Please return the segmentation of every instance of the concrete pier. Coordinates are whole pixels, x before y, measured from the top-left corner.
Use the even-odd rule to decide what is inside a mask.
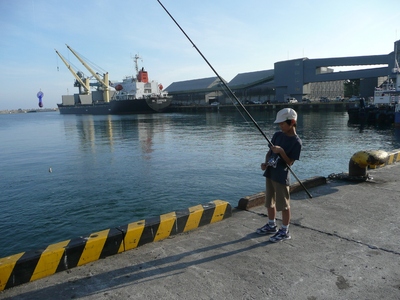
[[[248,111],[277,111],[285,107],[290,107],[298,111],[347,111],[349,107],[353,107],[355,104],[353,103],[337,101],[333,101],[331,102],[317,102],[305,103],[301,102],[297,103],[283,103],[261,104],[243,104]],[[240,109],[239,105],[228,104],[212,105],[194,105],[184,105],[182,106],[172,105],[166,110],[169,112],[200,112],[207,111],[205,112],[214,111],[235,111],[236,109]]]
[[[278,243],[270,243],[267,236],[256,235],[255,230],[267,222],[266,209],[261,205],[253,206],[247,210],[233,209],[232,216],[223,220],[124,252],[0,292],[0,299],[198,299],[400,299],[400,165],[393,162],[393,164],[367,171],[374,178],[370,181],[358,182],[331,180],[309,189],[312,195],[311,200],[301,189],[292,194],[292,221],[289,229],[293,239]]]

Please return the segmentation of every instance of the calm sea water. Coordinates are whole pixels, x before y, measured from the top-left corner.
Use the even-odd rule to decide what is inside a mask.
[[[158,215],[219,199],[228,201],[235,207],[241,197],[264,191],[264,180],[259,165],[263,161],[268,144],[257,129],[238,112],[180,113],[122,116],[89,116],[61,115],[57,112],[0,115],[1,159],[0,196],[0,257],[40,248],[61,241]],[[297,132],[304,142],[301,160],[295,163],[292,169],[301,180],[316,176],[327,176],[332,173],[347,172],[350,157],[359,150],[380,149],[389,151],[400,148],[400,130],[392,128],[384,128],[349,126],[347,112],[300,112]],[[275,113],[252,112],[254,118],[269,137],[279,128],[273,124]]]

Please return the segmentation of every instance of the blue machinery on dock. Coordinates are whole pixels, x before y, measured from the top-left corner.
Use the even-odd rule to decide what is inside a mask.
[[[396,127],[400,127],[400,104],[396,104],[395,109],[395,125]]]

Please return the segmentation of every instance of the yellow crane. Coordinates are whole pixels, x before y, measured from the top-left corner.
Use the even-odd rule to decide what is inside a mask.
[[[71,66],[63,56],[55,49],[55,50],[58,55],[62,60],[67,67],[68,69],[73,75],[83,88],[84,89],[83,94],[89,95],[91,93],[90,88],[90,82],[89,78],[84,78],[84,82],[78,75],[77,72],[75,72]],[[80,92],[81,94],[81,91]]]
[[[105,102],[109,102],[110,101],[109,90],[109,81],[108,72],[107,72],[104,74],[103,75],[104,79],[101,79],[99,75],[90,68],[87,64],[72,48],[67,45],[66,44],[67,47],[77,58],[85,67],[96,79],[102,86],[103,88],[103,98]]]

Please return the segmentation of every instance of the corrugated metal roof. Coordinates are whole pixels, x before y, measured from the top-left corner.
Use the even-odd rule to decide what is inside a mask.
[[[252,72],[242,73],[235,76],[228,84],[229,87],[234,88],[242,88],[249,87],[252,85],[263,85],[272,86],[273,84],[274,69],[269,70],[265,70]],[[177,93],[188,92],[194,92],[208,89],[218,84],[220,81],[218,77],[208,77],[210,78],[205,78],[174,82],[168,86],[165,90],[170,93],[179,92]]]
[[[266,70],[251,72],[245,73],[241,73],[237,75],[229,82],[229,86],[232,87],[241,85],[245,85],[253,83],[263,81],[261,80],[267,79],[274,75],[274,69],[270,69],[272,70]]]
[[[218,84],[219,80],[218,77],[211,77],[207,78],[204,78],[191,80],[176,82],[174,82],[168,86],[165,90],[169,92],[182,91],[189,91],[206,89],[211,87],[214,85]]]

